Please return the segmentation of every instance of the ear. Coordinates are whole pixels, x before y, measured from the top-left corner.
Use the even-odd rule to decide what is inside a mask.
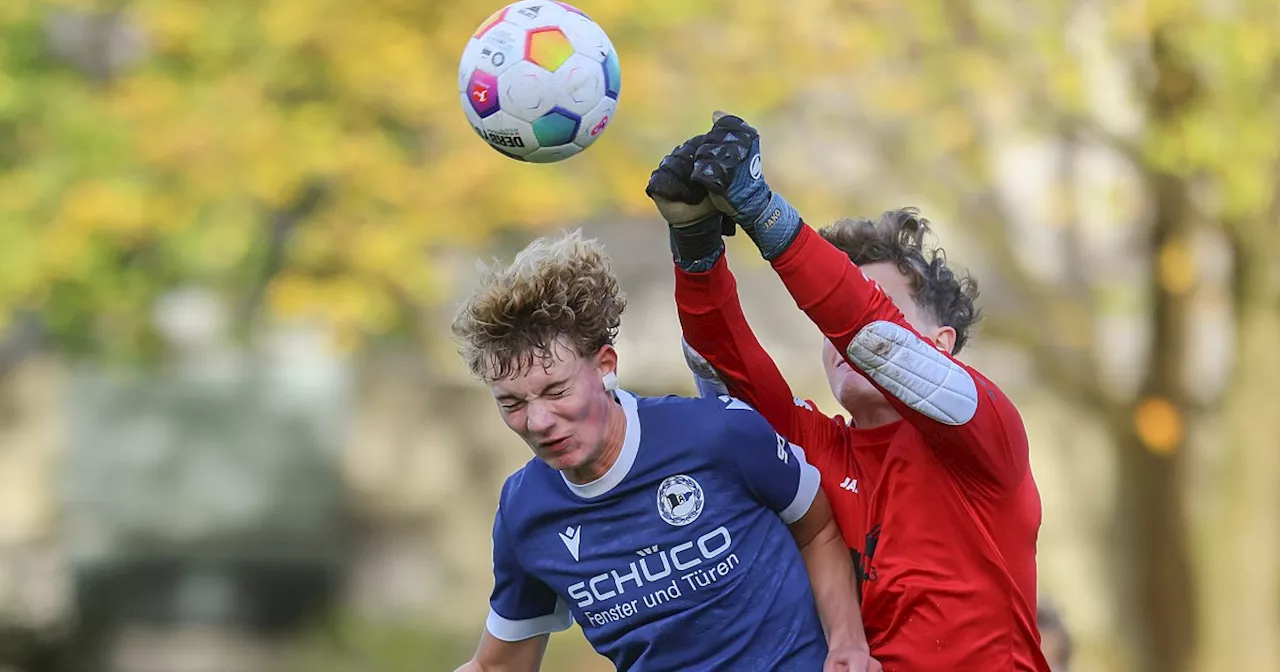
[[[938,348],[948,354],[953,354],[956,340],[956,330],[950,326],[944,326],[938,328],[934,335],[933,340]]]
[[[605,390],[611,392],[617,387],[617,370],[618,358],[616,349],[611,345],[603,345],[596,355],[596,369],[601,378]]]

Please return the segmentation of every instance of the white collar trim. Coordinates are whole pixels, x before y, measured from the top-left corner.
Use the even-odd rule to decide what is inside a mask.
[[[617,486],[629,473],[636,459],[641,438],[641,427],[637,410],[637,402],[634,396],[627,392],[619,389],[616,394],[625,416],[626,426],[623,445],[616,461],[606,473],[593,481],[583,484],[577,484],[569,481],[561,471],[561,477],[573,493],[582,498],[595,498],[605,494]]]

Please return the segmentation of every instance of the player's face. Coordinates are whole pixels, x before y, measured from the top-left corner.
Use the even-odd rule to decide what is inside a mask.
[[[823,340],[823,359],[824,367],[832,393],[844,408],[851,413],[872,404],[887,404],[882,395],[865,377],[851,367],[831,341]],[[926,311],[922,310],[914,298],[908,278],[891,261],[864,265],[860,267],[867,277],[878,284],[901,311],[909,324],[921,334],[937,343],[944,330],[938,327]]]
[[[537,456],[553,468],[567,472],[571,479],[580,474],[588,480],[593,467],[601,457],[611,407],[616,405],[611,394],[603,387],[602,376],[616,369],[616,351],[607,345],[592,357],[581,357],[565,340],[553,344],[554,356],[546,367],[537,357],[532,367],[511,377],[491,382],[491,389],[505,423],[526,442]]]

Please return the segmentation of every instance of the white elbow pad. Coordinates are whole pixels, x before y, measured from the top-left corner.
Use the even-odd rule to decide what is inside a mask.
[[[977,409],[978,399],[975,381],[966,369],[906,328],[893,322],[877,321],[862,328],[850,343],[846,352],[851,362],[892,395],[916,411],[937,422],[954,426],[963,425],[973,418]]]

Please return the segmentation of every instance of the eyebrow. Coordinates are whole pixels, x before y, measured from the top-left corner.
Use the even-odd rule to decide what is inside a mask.
[[[567,378],[548,383],[538,392],[538,396],[541,396],[547,393],[550,389],[561,386],[567,385],[571,380]],[[521,400],[521,398],[516,395],[509,393],[504,393],[496,397],[499,401],[506,400]]]

